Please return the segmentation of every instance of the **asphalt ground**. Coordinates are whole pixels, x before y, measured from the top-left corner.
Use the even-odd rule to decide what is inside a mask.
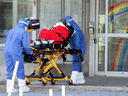
[[[106,91],[104,90],[111,91],[123,91],[128,92],[128,78],[124,78],[120,77],[121,78],[115,77],[109,77],[99,76],[96,76],[92,77],[85,77],[86,83],[82,85],[67,85],[69,84],[64,81],[57,81],[56,80],[55,85],[51,85],[51,82],[49,82],[44,86],[41,81],[32,81],[28,87],[30,87],[31,91],[31,92],[38,91],[53,89],[54,91],[56,90],[60,90],[62,89],[62,85],[65,85],[65,89],[70,91],[71,90],[79,90],[94,91],[100,91],[98,90],[103,91],[101,90]],[[0,93],[2,92],[6,92],[6,85],[0,85]],[[18,86],[16,83],[15,87],[18,88]]]
[[[49,94],[51,93],[47,90],[39,91],[35,90],[37,91],[25,93],[24,92],[22,96],[128,96],[128,92],[123,92],[125,91],[121,92],[123,91],[93,91],[89,90],[91,91],[83,90],[66,90],[64,94],[63,94],[61,90],[52,91],[52,95]],[[21,96],[20,93],[14,93],[12,94],[10,95],[12,96]],[[5,93],[0,93],[0,96],[6,96],[9,94]]]

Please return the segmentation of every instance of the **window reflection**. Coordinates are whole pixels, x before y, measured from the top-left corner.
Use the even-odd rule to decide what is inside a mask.
[[[5,1],[0,1],[0,44],[5,42],[6,36],[6,32],[10,29],[12,28],[12,2],[10,1],[11,2],[6,2],[9,0],[3,0]]]
[[[0,0],[0,44],[4,44],[6,39],[6,34],[8,31],[9,30],[14,26],[12,26],[13,24],[13,20],[12,22],[13,18],[13,0]],[[17,5],[17,14],[15,14],[17,17],[17,24],[20,18],[32,17],[32,0],[18,0]],[[29,33],[30,37],[31,39],[31,33]]]
[[[105,0],[99,0],[99,6],[100,4],[99,9],[99,33],[105,33]]]
[[[105,38],[103,37],[99,37],[98,40],[98,71],[104,71],[105,57]]]

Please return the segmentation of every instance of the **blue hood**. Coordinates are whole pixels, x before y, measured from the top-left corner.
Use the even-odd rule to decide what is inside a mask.
[[[70,24],[72,27],[74,23],[75,23],[71,16],[66,16],[65,18],[66,22]]]
[[[81,30],[79,26],[74,21],[71,16],[66,16],[65,19],[67,23],[69,23],[74,28],[74,30],[79,32],[80,31],[81,32]],[[79,30],[79,31],[78,30]]]
[[[21,28],[25,29],[25,28],[27,24],[27,20],[25,18],[21,18],[19,21],[17,26]]]

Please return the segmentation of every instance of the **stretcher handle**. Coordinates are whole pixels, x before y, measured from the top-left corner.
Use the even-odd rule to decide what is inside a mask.
[[[30,63],[33,61],[37,60],[36,59],[34,55],[28,54],[24,51],[22,53],[24,56],[24,61]]]
[[[80,50],[70,49],[71,55],[73,53],[79,56],[82,63],[84,60],[84,58],[82,56],[82,51]]]
[[[85,59],[81,56],[83,55],[80,55],[81,62],[85,61],[83,60]]]
[[[85,61],[84,60],[82,56],[82,51],[80,50],[79,49],[77,54],[80,58],[81,62]]]

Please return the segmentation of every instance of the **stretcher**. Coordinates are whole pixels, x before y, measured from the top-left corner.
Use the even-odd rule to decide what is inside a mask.
[[[68,30],[69,30],[69,34],[67,38],[63,41],[59,41],[49,40],[40,39],[32,43],[30,48],[33,52],[33,54],[31,58],[28,57],[30,56],[26,54],[24,50],[23,54],[24,56],[24,61],[31,63],[32,62],[36,60],[39,64],[39,66],[35,69],[33,73],[28,76],[25,76],[26,83],[28,86],[31,82],[32,81],[36,80],[41,81],[42,81],[42,84],[45,85],[49,82],[51,82],[52,85],[56,84],[55,83],[55,81],[61,81],[65,80],[70,86],[72,83],[72,81],[68,75],[67,77],[57,65],[56,62],[61,56],[63,58],[63,62],[65,62],[66,61],[65,54],[71,54],[71,55],[75,54],[79,56],[82,62],[83,60],[82,54],[81,50],[77,50],[71,49],[66,47],[68,44],[70,40],[74,33],[74,31],[73,27],[69,26],[67,26]],[[54,70],[52,69],[56,69],[61,76],[56,76],[53,74],[52,74],[51,70]],[[63,38],[63,36],[62,36],[58,33],[59,36]],[[41,70],[42,72],[39,74],[38,74]]]
[[[63,45],[68,45],[63,43],[65,42],[57,42],[49,40],[45,40],[41,41],[42,40],[38,41],[41,42],[40,46],[34,45],[35,46],[31,46],[31,50],[33,51],[33,57],[35,57],[31,60],[37,60],[39,63],[39,67],[34,70],[34,72],[29,76],[25,76],[27,86],[31,81],[35,80],[42,81],[42,84],[45,85],[49,82],[51,81],[51,84],[54,85],[55,83],[55,81],[61,81],[65,80],[69,85],[72,84],[72,81],[69,76],[65,76],[65,75],[57,65],[56,62],[60,57],[62,57],[64,62],[66,61],[66,59],[64,55],[67,54],[71,54],[71,55],[75,54],[80,56],[82,62],[83,60],[81,50],[76,50],[68,48],[64,48],[66,47]],[[51,71],[52,69],[56,69],[61,76],[54,76]],[[41,74],[37,75],[36,74],[41,70],[43,70]],[[50,61],[50,62],[47,66],[46,62],[47,62]],[[52,57],[57,56],[54,58]],[[58,44],[55,43],[60,43]]]

